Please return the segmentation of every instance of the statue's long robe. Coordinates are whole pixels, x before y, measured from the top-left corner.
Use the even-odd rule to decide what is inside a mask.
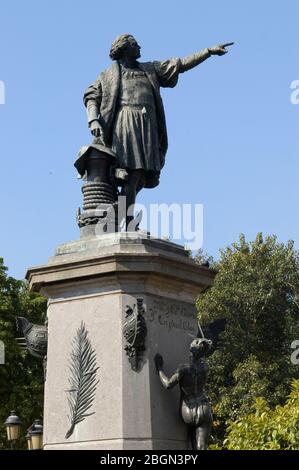
[[[120,65],[116,61],[106,70],[101,73],[94,83],[89,86],[84,95],[84,103],[87,108],[92,101],[96,105],[100,122],[104,131],[107,144],[111,147],[113,139],[113,129],[117,107],[121,76],[120,71]],[[180,59],[171,59],[163,62],[158,61],[138,64],[140,70],[144,71],[152,87],[155,101],[158,137],[160,156],[160,169],[164,165],[168,144],[166,123],[163,103],[160,93],[160,87],[174,87],[177,83],[181,67],[181,63]],[[145,187],[153,187],[158,184],[158,178],[153,178],[150,174],[145,183]]]

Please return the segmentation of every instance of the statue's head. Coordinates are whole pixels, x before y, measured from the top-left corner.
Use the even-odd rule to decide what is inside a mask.
[[[189,350],[191,354],[196,357],[201,357],[207,354],[210,349],[212,345],[212,341],[205,338],[196,338],[191,342]]]
[[[137,60],[140,56],[140,47],[135,38],[130,34],[124,34],[117,37],[113,42],[110,51],[110,58],[113,60],[119,60],[125,57],[129,57]]]

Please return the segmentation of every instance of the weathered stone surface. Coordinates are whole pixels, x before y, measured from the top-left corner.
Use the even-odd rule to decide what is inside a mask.
[[[179,415],[179,390],[164,391],[161,387],[154,365],[154,356],[158,351],[167,357],[167,366],[171,372],[181,363],[187,361],[190,336],[197,334],[197,324],[194,303],[199,292],[212,284],[214,275],[208,268],[197,266],[187,256],[182,248],[169,242],[147,239],[144,234],[135,235],[133,240],[126,234],[114,234],[105,238],[76,242],[59,247],[47,265],[30,269],[27,274],[31,289],[38,290],[48,297],[48,326],[49,336],[44,418],[44,444],[47,449],[187,449],[186,429]],[[85,324],[92,345],[97,354],[98,376],[99,382],[91,412],[96,412],[77,425],[71,437],[66,440],[65,435],[69,425],[67,396],[65,391],[68,387],[68,365],[71,349],[71,342],[82,320]],[[147,327],[146,346],[138,372],[133,371],[124,350],[125,342],[122,332],[126,305],[134,306],[137,297],[143,297],[146,310],[144,315]]]

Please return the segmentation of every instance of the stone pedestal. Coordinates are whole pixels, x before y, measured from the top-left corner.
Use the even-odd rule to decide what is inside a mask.
[[[99,238],[84,239],[60,246],[47,265],[29,269],[27,276],[31,289],[46,295],[48,299],[48,355],[45,388],[44,431],[44,449],[94,449],[109,450],[122,449],[163,450],[188,448],[187,431],[179,415],[179,392],[178,387],[169,391],[163,389],[154,366],[154,356],[158,351],[164,356],[166,372],[170,375],[182,363],[188,361],[188,350],[192,337],[197,334],[195,300],[201,291],[212,285],[214,275],[208,268],[196,265],[183,248],[170,242],[157,239],[149,239],[145,234],[137,232],[103,235]],[[67,393],[72,342],[82,321],[85,325],[91,345],[96,354],[98,370],[97,377],[98,382],[94,399],[88,413],[94,413],[75,426],[73,433],[67,440],[65,436],[70,426]],[[123,328],[126,305],[133,307],[139,297],[144,299],[147,333],[144,350],[137,371],[133,370],[124,349],[126,344],[123,334]]]

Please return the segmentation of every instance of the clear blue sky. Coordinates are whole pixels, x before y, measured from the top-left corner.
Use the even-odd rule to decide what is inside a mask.
[[[185,55],[220,42],[235,41],[235,45],[227,56],[213,58],[181,77],[177,88],[163,90],[170,144],[160,186],[154,190],[144,190],[139,199],[142,203],[156,202],[203,203],[205,208],[204,231],[204,249],[216,257],[220,248],[236,240],[241,231],[252,239],[259,230],[269,234],[275,233],[282,242],[293,238],[298,246],[299,232],[298,210],[299,136],[299,107],[290,103],[290,83],[299,78],[299,37],[298,28],[299,0],[274,1],[266,0],[209,0],[161,1],[114,0],[109,2],[97,0],[1,0],[0,60],[0,78],[6,85],[6,105],[0,105],[0,150],[2,174],[0,188],[1,208],[0,254],[14,276],[22,279],[28,266],[45,263],[58,244],[77,238],[79,234],[75,221],[75,212],[81,201],[80,187],[73,164],[80,146],[90,142],[82,100],[83,89],[111,62],[108,56],[111,41],[122,32],[133,32],[142,47],[142,60],[163,59]]]

